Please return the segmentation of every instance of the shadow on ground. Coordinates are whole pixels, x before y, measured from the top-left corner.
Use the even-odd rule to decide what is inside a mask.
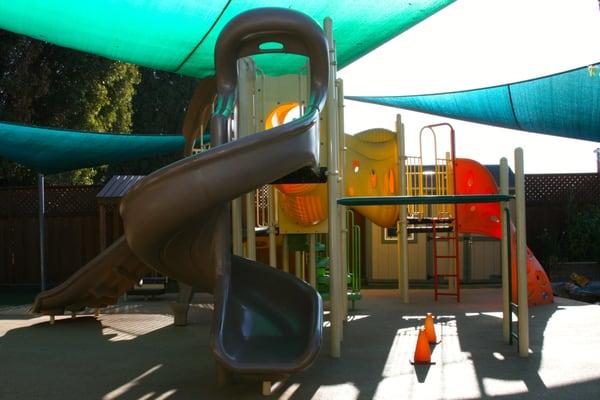
[[[515,347],[504,344],[501,333],[501,321],[497,316],[499,291],[484,289],[464,294],[464,302],[458,305],[450,300],[433,303],[427,290],[422,296],[417,293],[412,304],[404,306],[397,297],[378,291],[367,294],[347,323],[341,360],[329,357],[329,341],[327,328],[320,357],[310,369],[285,381],[269,398],[316,399],[484,398],[494,396],[508,398],[598,398],[599,375],[595,352],[600,348],[597,338],[591,343],[576,333],[577,326],[562,326],[579,322],[578,309],[585,310],[581,303],[555,304],[531,309],[531,358],[519,358]],[[98,320],[90,316],[61,319],[51,326],[45,318],[30,320],[0,316],[0,324],[16,324],[0,340],[0,399],[262,399],[259,382],[241,381],[220,389],[216,384],[214,363],[208,347],[211,314],[210,307],[195,307],[192,312],[190,326],[173,328],[171,317],[164,313],[104,314]],[[432,357],[437,364],[423,368],[410,365],[419,328],[427,311],[439,316],[436,326],[441,343],[435,346]],[[564,343],[564,337],[573,338],[574,342]],[[549,327],[555,333],[545,338]],[[587,354],[572,354],[587,348]]]

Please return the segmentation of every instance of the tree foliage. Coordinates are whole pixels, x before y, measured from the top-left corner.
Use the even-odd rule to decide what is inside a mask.
[[[579,210],[575,210],[571,212],[569,216],[567,232],[565,236],[566,242],[566,250],[568,251],[569,259],[573,261],[596,261],[600,262],[600,206],[594,206]]]
[[[133,131],[140,133],[181,133],[182,125],[188,105],[197,84],[196,79],[175,74],[146,68],[140,68],[141,81],[137,88],[137,92],[133,99]]]
[[[197,81],[192,78],[135,66],[56,46],[20,35],[0,30],[0,120],[25,124],[97,132],[180,133],[183,120]],[[54,183],[89,184],[107,179],[114,173],[147,173],[174,159],[174,155],[132,161],[117,165],[86,169],[48,176],[47,182]],[[0,185],[26,185],[35,183],[35,173],[27,168],[0,157]]]
[[[132,99],[140,79],[138,67],[60,47],[0,30],[0,120],[35,125],[69,129],[105,132],[130,132],[132,125]],[[31,183],[35,173],[2,158],[0,169],[3,173],[2,184],[22,184]],[[89,168],[81,171],[59,174],[49,177],[49,182],[90,184],[97,173],[96,169]]]

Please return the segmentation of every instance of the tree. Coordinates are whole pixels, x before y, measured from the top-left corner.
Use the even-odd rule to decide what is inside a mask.
[[[132,124],[132,101],[136,86],[140,81],[140,75],[137,66],[131,65],[60,47],[0,30],[0,119],[6,121],[59,128],[103,132],[130,132]],[[34,173],[5,160],[1,160],[0,169],[4,174],[0,181],[5,184],[17,184],[30,183]],[[95,168],[89,168],[81,171],[59,174],[49,177],[50,183],[91,183],[97,172]]]
[[[137,92],[133,99],[133,126],[134,132],[145,133],[181,133],[182,124],[188,105],[198,81],[196,79],[175,74],[146,68],[140,68],[141,76],[141,82],[137,88]]]

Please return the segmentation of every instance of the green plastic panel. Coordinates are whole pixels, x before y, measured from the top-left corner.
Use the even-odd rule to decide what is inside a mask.
[[[496,195],[442,195],[420,196],[379,196],[349,197],[338,199],[337,203],[341,205],[350,206],[368,206],[383,205],[416,204],[450,204],[473,203],[487,203],[509,201],[515,197],[511,195],[494,194]]]
[[[452,118],[501,127],[585,140],[600,141],[600,78],[597,74],[589,74],[587,66],[572,70],[535,79],[498,86],[458,92],[412,96],[363,97],[350,96],[345,98],[349,99],[440,115]]]
[[[110,134],[42,128],[6,123],[0,123],[0,155],[27,166],[41,173],[48,174],[101,165],[161,154],[166,154],[183,151],[184,139],[182,135],[150,135]]]
[[[19,0],[0,2],[0,28],[23,34],[63,46],[104,56],[113,59],[196,77],[205,77],[214,74],[213,53],[217,37],[225,24],[239,13],[258,7],[280,7],[294,9],[305,13],[321,24],[326,16],[332,17],[337,50],[339,68],[345,66],[448,5],[455,0],[383,0],[376,2],[353,0],[132,0]],[[267,74],[275,75],[298,71],[298,58],[273,59],[278,55],[271,55],[260,60],[259,67]]]

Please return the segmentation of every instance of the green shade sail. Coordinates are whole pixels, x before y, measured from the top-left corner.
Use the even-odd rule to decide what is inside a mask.
[[[346,96],[347,99],[395,107],[439,115],[451,118],[501,127],[585,140],[600,141],[600,78],[597,73],[590,73],[595,69],[588,66],[535,79],[497,86],[457,92],[411,96]]]
[[[337,50],[339,68],[345,66],[448,5],[455,0],[382,0],[375,2],[359,0],[96,0],[6,0],[0,2],[0,28],[29,36],[63,46],[139,65],[201,78],[214,74],[213,52],[217,37],[225,24],[241,12],[258,7],[280,7],[294,9],[305,13],[321,24],[325,17],[332,17]],[[298,71],[299,59],[292,57],[279,58],[274,63],[275,56],[261,57],[258,65],[265,73],[275,75]]]
[[[184,139],[182,135],[149,135],[111,134],[43,128],[7,123],[0,123],[0,155],[24,165],[41,173],[48,174],[101,165],[155,155],[166,154],[183,151]]]

